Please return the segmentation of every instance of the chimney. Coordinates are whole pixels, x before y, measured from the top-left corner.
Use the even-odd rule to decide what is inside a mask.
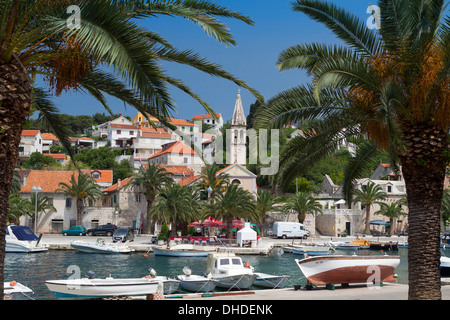
[[[43,170],[46,171],[47,169],[47,164],[44,164]]]
[[[120,189],[121,187],[121,179],[118,179],[117,182],[117,188]]]

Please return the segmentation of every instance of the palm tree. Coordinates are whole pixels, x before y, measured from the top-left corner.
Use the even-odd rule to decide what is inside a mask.
[[[381,26],[378,33],[368,29],[365,21],[332,4],[322,1],[298,0],[293,2],[293,9],[303,13],[327,26],[345,45],[301,44],[283,50],[278,61],[280,70],[305,69],[312,78],[312,84],[287,90],[275,96],[261,113],[259,126],[263,126],[274,120],[274,125],[280,125],[289,121],[321,119],[314,132],[304,137],[298,137],[290,142],[281,160],[284,178],[294,175],[334,150],[342,139],[357,135],[364,135],[374,143],[361,154],[359,165],[364,165],[377,148],[388,151],[391,158],[391,165],[401,164],[408,195],[409,247],[408,253],[409,273],[409,299],[441,299],[440,276],[439,228],[441,203],[445,170],[448,160],[448,129],[450,122],[449,102],[450,34],[450,18],[445,15],[445,0],[428,1],[414,0],[379,0]],[[356,173],[361,172],[356,165],[352,171]],[[354,182],[355,175],[348,179]],[[301,169],[297,164],[302,160]]]
[[[147,217],[149,220],[150,211],[157,195],[163,188],[173,183],[173,179],[169,175],[165,169],[154,164],[149,164],[148,168],[141,167],[139,171],[130,181],[125,188],[136,187],[140,189],[146,197],[147,205]],[[149,222],[146,229],[150,230],[150,224]]]
[[[65,183],[63,182],[59,183],[59,188],[55,192],[64,192],[65,196],[69,196],[76,199],[77,217],[77,225],[82,226],[82,213],[85,199],[91,200],[95,200],[102,197],[102,193],[100,188],[95,182],[88,174],[84,174],[79,172],[76,178],[75,172],[71,177],[69,183]]]
[[[29,209],[31,209],[30,211],[30,215],[32,218],[32,224],[33,226],[37,217],[35,214],[40,215],[38,214],[42,212],[46,215],[47,211],[51,211],[55,212],[57,211],[55,207],[51,204],[49,202],[49,198],[41,193],[36,196],[36,193],[32,193],[31,196],[30,204]]]
[[[217,64],[211,62],[190,50],[178,50],[162,36],[138,24],[144,18],[151,18],[162,15],[180,17],[199,25],[206,33],[225,45],[236,45],[235,41],[226,24],[220,22],[219,18],[232,18],[253,26],[251,18],[208,1],[200,0],[155,0],[151,1],[109,0],[58,0],[5,0],[0,2],[0,109],[0,154],[5,155],[0,164],[0,260],[3,261],[5,225],[8,208],[8,200],[14,167],[17,161],[20,136],[24,122],[32,106],[49,122],[66,150],[71,153],[67,130],[59,119],[57,108],[50,102],[48,90],[35,86],[36,79],[43,79],[53,94],[58,95],[66,91],[80,91],[90,94],[112,114],[106,96],[113,96],[134,107],[144,114],[154,116],[173,128],[165,119],[171,116],[174,104],[168,92],[168,87],[175,87],[197,100],[208,112],[215,116],[208,104],[182,81],[171,76],[161,67],[161,61],[183,64],[214,76],[229,80],[246,89],[261,100],[262,96],[245,83],[224,70]],[[69,6],[79,13],[79,21],[74,20],[67,12]],[[3,297],[3,281],[0,279],[0,297]],[[0,278],[3,276],[3,264],[0,262]]]
[[[365,206],[366,213],[365,216],[365,229],[364,234],[370,234],[371,205],[376,204],[380,204],[380,200],[385,200],[387,196],[385,192],[381,188],[379,185],[372,182],[370,182],[366,185],[362,186],[362,190],[355,190],[354,195],[355,193],[355,198],[353,199],[353,203],[359,202]]]
[[[9,200],[9,210],[7,219],[17,225],[21,224],[20,223],[20,217],[30,215],[32,214],[30,213],[34,213],[34,208],[35,207],[31,208],[31,204],[29,200],[25,198],[20,197],[19,193],[14,193],[10,195]]]
[[[297,192],[294,196],[290,197],[286,204],[285,202],[284,209],[287,211],[293,211],[297,213],[297,216],[300,223],[304,222],[307,213],[315,214],[319,213],[322,214],[322,206],[315,197],[313,197],[310,193],[306,192]]]
[[[275,210],[276,208],[276,204],[281,202],[280,201],[278,197],[274,197],[269,191],[263,190],[257,195],[256,206],[256,211],[258,216],[261,223],[260,229],[261,231],[261,235],[264,236],[265,234],[265,227],[267,216],[268,213]]]
[[[201,174],[201,178],[198,187],[205,192],[208,192],[208,201],[212,204],[214,203],[217,194],[222,191],[224,187],[228,184],[229,175],[222,172],[218,172],[222,169],[216,164],[211,165],[206,165]]]
[[[228,239],[232,239],[232,223],[234,219],[239,219],[243,218],[252,219],[258,219],[256,211],[256,202],[254,196],[248,191],[235,184],[228,184],[223,191],[217,193],[217,197],[215,202],[205,209],[206,216],[212,216],[223,221],[226,224]]]
[[[170,238],[176,236],[177,225],[181,224],[186,225],[194,220],[198,220],[201,216],[201,208],[198,195],[194,187],[188,186],[182,186],[173,182],[160,192],[156,198],[154,203],[150,211],[149,217],[157,221],[163,222],[168,224],[171,223],[172,227],[170,234]]]
[[[406,213],[402,211],[402,205],[401,201],[397,201],[390,203],[381,202],[377,203],[380,205],[380,210],[375,213],[388,217],[390,222],[390,235],[394,235],[395,228],[394,223],[394,219],[396,219],[402,215],[406,215]]]

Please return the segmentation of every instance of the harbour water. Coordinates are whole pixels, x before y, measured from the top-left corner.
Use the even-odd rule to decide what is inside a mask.
[[[5,281],[15,280],[31,288],[34,292],[31,297],[39,300],[56,299],[45,285],[45,280],[64,279],[78,277],[84,277],[88,271],[95,271],[96,277],[103,278],[110,276],[115,278],[142,277],[148,274],[149,267],[155,269],[158,275],[174,277],[181,274],[184,266],[190,267],[193,274],[202,274],[206,267],[206,258],[178,258],[150,255],[146,257],[141,253],[135,253],[119,255],[90,254],[73,251],[50,250],[47,252],[31,254],[7,253],[5,260]],[[289,253],[282,253],[281,248],[277,248],[268,255],[261,256],[253,255],[241,256],[244,262],[248,260],[250,265],[254,267],[256,272],[290,276],[287,288],[296,285],[305,285],[306,281],[302,273],[295,264],[294,259],[301,259],[302,256]],[[397,251],[386,252],[387,255],[400,255],[401,261],[395,272],[398,276],[398,283],[407,284],[407,249],[401,248]],[[368,250],[359,250],[358,255],[376,255],[385,254],[378,251]],[[336,251],[332,254],[353,254],[347,251]],[[260,288],[254,287],[255,290]]]

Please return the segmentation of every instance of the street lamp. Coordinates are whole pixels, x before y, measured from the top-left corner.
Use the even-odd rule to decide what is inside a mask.
[[[35,211],[34,228],[34,232],[36,235],[37,229],[37,207],[38,197],[38,193],[42,191],[42,188],[39,186],[33,186],[32,189],[33,192],[35,192]]]

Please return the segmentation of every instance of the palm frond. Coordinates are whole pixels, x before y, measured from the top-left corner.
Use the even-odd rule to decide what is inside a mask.
[[[379,51],[381,44],[376,34],[369,29],[364,21],[363,21],[356,16],[336,6],[336,5],[321,1],[311,0],[296,0],[293,4],[293,10],[302,12],[304,13],[314,20],[322,23],[330,29],[338,38],[342,39],[345,43],[353,48],[359,53],[366,56],[373,56]]]

